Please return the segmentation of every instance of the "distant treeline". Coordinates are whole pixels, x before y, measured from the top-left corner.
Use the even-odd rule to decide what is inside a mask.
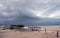
[[[10,29],[20,29],[24,27],[26,25],[20,24],[18,25],[10,25]]]

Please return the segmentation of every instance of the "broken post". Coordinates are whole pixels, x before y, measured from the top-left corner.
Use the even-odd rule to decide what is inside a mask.
[[[59,38],[59,31],[57,29],[57,32],[56,37]]]
[[[45,34],[47,34],[47,31],[45,27]]]

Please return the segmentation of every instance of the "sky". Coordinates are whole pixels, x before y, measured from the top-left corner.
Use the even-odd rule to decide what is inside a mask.
[[[60,22],[60,0],[0,0],[0,24],[58,24],[59,26]]]

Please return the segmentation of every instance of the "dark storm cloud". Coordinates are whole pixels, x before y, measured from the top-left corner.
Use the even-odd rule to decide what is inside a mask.
[[[8,23],[6,22],[11,23],[16,23],[14,24],[21,23],[27,23],[25,24],[29,23],[27,24],[32,23],[30,24],[34,23],[38,24],[39,23],[48,23],[46,22],[51,23],[53,23],[57,22],[57,23],[60,22],[60,4],[60,0],[52,0],[54,1],[50,0],[0,0],[0,19],[1,23]],[[58,20],[59,20],[59,21],[58,21]]]

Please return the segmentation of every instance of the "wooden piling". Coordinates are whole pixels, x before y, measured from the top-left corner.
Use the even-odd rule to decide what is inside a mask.
[[[57,29],[56,37],[59,38],[59,31]]]
[[[45,34],[47,34],[47,31],[45,27]]]

